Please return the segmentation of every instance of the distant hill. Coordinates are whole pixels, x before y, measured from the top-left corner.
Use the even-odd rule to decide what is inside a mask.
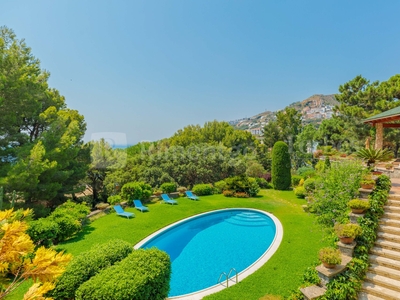
[[[339,104],[333,95],[326,95],[316,94],[302,101],[292,103],[287,107],[293,107],[302,114],[304,124],[305,123],[320,123],[322,120],[331,118],[333,113],[333,107]],[[276,119],[276,112],[266,111],[249,118],[245,118],[232,121],[228,122],[235,127],[242,130],[247,130],[251,132],[256,135],[261,135],[261,129],[270,121]]]

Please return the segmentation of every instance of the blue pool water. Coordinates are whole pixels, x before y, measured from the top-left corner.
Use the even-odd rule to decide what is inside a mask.
[[[234,209],[215,212],[195,217],[162,232],[140,247],[143,248],[157,247],[170,255],[172,266],[172,272],[169,297],[192,293],[207,288],[216,284],[222,271],[228,273],[231,268],[235,268],[239,274],[261,257],[271,244],[276,234],[276,228],[272,219],[263,213],[245,209]]]

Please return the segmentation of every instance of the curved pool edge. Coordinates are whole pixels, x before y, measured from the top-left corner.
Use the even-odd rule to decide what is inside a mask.
[[[181,220],[171,224],[158,230],[135,245],[133,249],[139,249],[140,247],[159,234],[167,230],[191,219],[220,211],[239,210],[244,210],[255,211],[266,215],[271,218],[275,225],[276,229],[276,234],[271,244],[261,257],[247,268],[239,273],[238,274],[238,282],[242,282],[241,281],[255,272],[260,268],[269,260],[279,247],[283,237],[283,227],[278,218],[271,213],[262,210],[249,208],[242,208],[239,207],[235,208],[231,208],[219,209],[195,215]],[[221,283],[196,292],[167,298],[169,300],[199,300],[206,296],[221,291],[227,287]],[[237,283],[233,280],[229,280],[229,286],[233,286]]]

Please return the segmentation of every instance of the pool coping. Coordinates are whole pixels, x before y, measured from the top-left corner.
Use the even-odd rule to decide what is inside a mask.
[[[215,210],[199,214],[183,219],[158,230],[135,245],[133,249],[137,249],[160,233],[187,221],[191,219],[220,211],[239,210],[245,210],[254,211],[265,214],[273,220],[276,228],[276,234],[271,244],[258,260],[256,261],[244,270],[238,273],[238,282],[240,282],[244,279],[252,274],[264,265],[269,260],[279,247],[283,237],[283,227],[278,218],[271,213],[261,210],[250,208],[242,208],[238,207],[236,208],[228,208]],[[186,294],[179,296],[175,296],[167,298],[169,300],[199,300],[206,296],[220,291],[226,288],[225,281],[211,287],[188,294]],[[229,281],[229,286],[234,286],[237,282],[231,279]]]

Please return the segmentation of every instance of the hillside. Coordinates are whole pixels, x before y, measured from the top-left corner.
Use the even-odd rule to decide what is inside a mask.
[[[333,107],[338,104],[338,102],[333,95],[326,95],[316,94],[302,101],[294,102],[287,107],[293,107],[302,114],[304,124],[305,123],[320,123],[322,120],[331,118],[333,113]],[[232,121],[228,122],[236,128],[244,130],[248,130],[254,134],[257,135],[261,134],[261,129],[270,121],[275,119],[277,111],[274,112],[270,111],[266,111],[251,117]]]

